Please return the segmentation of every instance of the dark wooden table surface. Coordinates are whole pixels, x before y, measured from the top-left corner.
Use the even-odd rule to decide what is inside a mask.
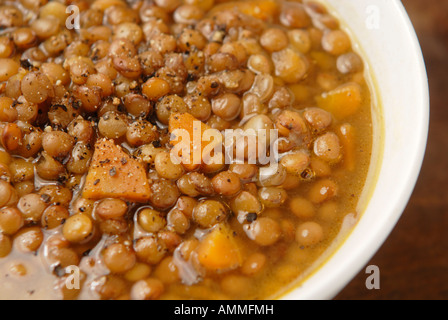
[[[377,299],[424,300],[428,299],[447,300],[448,296],[448,0],[402,0],[417,32],[425,59],[429,80],[431,103],[430,132],[425,159],[419,179],[410,201],[402,217],[386,242],[367,265],[377,265],[380,270],[380,290],[367,290],[365,284],[367,276],[364,269],[336,298],[340,300],[365,299]]]

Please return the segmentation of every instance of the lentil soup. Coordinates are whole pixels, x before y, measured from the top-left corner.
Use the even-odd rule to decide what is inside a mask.
[[[365,65],[346,32],[324,6],[314,1],[124,0],[34,0],[0,1],[0,299],[264,299],[277,297],[306,275],[338,236],[345,216],[360,216],[356,209],[367,178],[372,150],[372,95],[365,79]],[[174,129],[183,129],[190,133],[196,120],[201,131],[214,130],[223,133],[229,129],[269,129],[278,132],[276,142],[257,134],[258,146],[268,147],[275,142],[278,149],[275,170],[259,162],[249,163],[247,142],[242,157],[218,162],[176,163],[171,156],[176,143]]]

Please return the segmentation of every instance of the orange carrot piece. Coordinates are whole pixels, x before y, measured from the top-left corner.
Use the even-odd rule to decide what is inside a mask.
[[[104,11],[109,8],[113,6],[118,6],[122,7],[126,6],[125,2],[121,0],[97,0],[92,4],[91,8],[94,9]]]
[[[213,129],[190,114],[186,113],[175,113],[170,116],[169,123],[169,131],[171,135],[171,144],[175,146],[180,143],[187,144],[183,139],[186,138],[190,141],[188,148],[188,152],[179,151],[180,158],[182,164],[187,171],[193,171],[199,168],[206,161],[205,156],[209,155],[211,150],[213,150],[218,144],[222,144],[222,137],[219,131]],[[207,138],[207,134],[211,133],[219,137],[219,139]]]
[[[341,120],[356,113],[361,106],[362,102],[362,90],[360,85],[356,83],[347,83],[329,92],[327,92],[316,98],[317,106],[333,114],[337,119]]]
[[[204,237],[199,244],[196,250],[198,259],[201,265],[205,267],[209,271],[215,272],[219,271],[232,270],[242,265],[242,255],[241,248],[238,244],[232,231],[226,224],[217,224],[211,232]]]
[[[240,9],[242,13],[252,16],[252,17],[266,21],[272,21],[274,16],[278,13],[279,9],[278,3],[274,1],[268,0],[256,0],[254,1],[241,2],[241,6]]]
[[[135,202],[147,202],[150,197],[151,193],[145,168],[139,161],[132,158],[119,146],[115,145],[114,140],[104,139],[99,139],[95,145],[95,149],[91,164],[88,172],[85,185],[82,194],[84,198],[95,200],[106,198],[121,198]]]
[[[350,171],[353,171],[355,168],[355,162],[356,164],[355,156],[356,152],[355,151],[355,130],[353,126],[349,124],[344,124],[340,126],[337,131],[337,134],[341,142],[343,149],[344,156],[343,160],[345,168]]]
[[[216,6],[210,11],[210,15],[223,11],[223,10],[236,9],[242,13],[264,21],[273,21],[275,16],[279,13],[279,5],[276,1],[270,0],[251,0],[249,1],[235,1],[227,2],[220,4]]]

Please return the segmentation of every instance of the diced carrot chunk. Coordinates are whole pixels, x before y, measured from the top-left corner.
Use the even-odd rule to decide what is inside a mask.
[[[222,144],[222,137],[219,131],[213,129],[190,114],[186,113],[175,113],[170,116],[169,123],[169,131],[171,135],[171,144],[175,146],[180,143],[187,144],[183,139],[186,138],[189,140],[188,152],[185,152],[179,149],[180,158],[182,164],[187,171],[193,171],[197,169],[204,163],[205,159],[217,145]],[[211,134],[213,136],[219,137],[218,139],[206,137]]]
[[[341,142],[343,149],[344,157],[344,165],[347,170],[352,171],[355,169],[356,162],[355,157],[356,159],[355,140],[355,130],[353,126],[349,124],[344,124],[340,126],[336,132]]]
[[[274,17],[278,14],[279,10],[279,5],[276,1],[270,0],[252,0],[250,1],[236,1],[226,2],[218,5],[213,8],[210,13],[212,14],[223,11],[223,10],[236,9],[242,13],[253,17],[259,19],[266,21],[274,21]]]
[[[82,194],[84,198],[95,200],[106,198],[121,198],[135,202],[147,202],[150,197],[151,193],[145,168],[139,161],[132,158],[119,146],[115,145],[114,140],[104,139],[99,139],[95,145],[95,149],[91,164],[88,172],[85,185]]]
[[[240,9],[242,13],[252,16],[252,17],[266,21],[272,21],[274,16],[278,13],[279,9],[278,3],[274,1],[268,0],[257,0],[253,1],[240,2],[242,3]]]
[[[219,271],[232,270],[242,265],[242,255],[241,248],[238,244],[232,231],[226,224],[217,224],[211,232],[204,237],[199,244],[196,250],[199,263],[209,271],[215,272]]]
[[[362,103],[362,91],[360,85],[356,83],[348,83],[341,86],[316,98],[317,106],[331,113],[338,119],[343,119],[356,113],[360,107]]]
[[[109,8],[114,6],[118,6],[123,7],[127,5],[121,0],[96,0],[92,5],[92,7],[90,8],[94,9],[104,11]]]

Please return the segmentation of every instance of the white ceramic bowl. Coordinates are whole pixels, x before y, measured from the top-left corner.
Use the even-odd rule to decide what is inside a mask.
[[[332,299],[364,267],[383,243],[399,219],[410,197],[419,174],[426,146],[429,116],[429,100],[427,76],[421,51],[414,29],[401,2],[397,0],[322,0],[341,21],[343,26],[351,35],[359,53],[364,57],[369,67],[366,73],[371,82],[379,106],[373,110],[375,124],[374,135],[376,140],[370,173],[370,181],[367,186],[359,208],[364,212],[357,221],[347,220],[347,225],[357,224],[332,248],[333,254],[318,263],[317,270],[307,277],[300,286],[291,290],[281,298],[286,299]]]

